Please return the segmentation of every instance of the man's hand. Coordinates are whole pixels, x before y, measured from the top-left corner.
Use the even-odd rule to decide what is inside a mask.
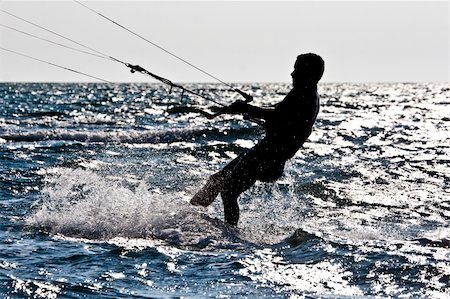
[[[244,113],[248,112],[249,105],[246,102],[239,100],[235,102],[228,106],[223,108],[223,113],[227,113],[234,114]]]
[[[251,103],[249,102],[253,101],[253,96],[250,95],[244,92],[239,89],[237,89],[233,90],[237,92],[246,99],[245,102],[247,103]]]

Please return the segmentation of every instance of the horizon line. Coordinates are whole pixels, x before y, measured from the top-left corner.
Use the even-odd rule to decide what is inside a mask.
[[[18,84],[16,83],[24,84],[28,83],[32,84],[39,83],[62,84],[74,84],[78,83],[99,84],[142,84],[163,85],[167,85],[162,82],[136,81],[113,81],[109,82],[95,81],[0,81],[0,84]],[[388,83],[397,84],[432,84],[430,83],[439,84],[450,83],[450,79],[446,81],[329,81],[319,82],[318,85],[323,84],[390,84]],[[243,81],[237,82],[226,82],[232,84],[292,84],[292,82],[282,81]],[[196,82],[192,81],[180,81],[173,83],[184,84],[203,84],[224,85],[223,83],[207,81],[200,81]]]

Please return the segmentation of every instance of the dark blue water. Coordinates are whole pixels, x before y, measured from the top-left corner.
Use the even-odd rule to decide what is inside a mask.
[[[448,84],[324,84],[320,86],[321,109],[314,131],[309,140],[286,167],[284,176],[275,184],[259,183],[240,197],[242,216],[237,230],[224,225],[220,199],[207,209],[189,206],[188,200],[209,176],[258,140],[262,132],[258,126],[235,116],[224,116],[211,121],[189,111],[188,106],[215,109],[208,102],[169,93],[162,85],[128,84],[2,84],[0,89],[0,293],[2,298],[241,298],[274,297],[278,298],[419,297],[448,298],[450,294],[450,90]],[[283,84],[250,84],[241,86],[255,95],[257,105],[269,105],[281,100],[291,87]],[[237,98],[216,85],[192,84],[192,88],[229,103]]]

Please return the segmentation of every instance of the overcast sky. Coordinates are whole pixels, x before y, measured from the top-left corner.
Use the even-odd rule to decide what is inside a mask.
[[[87,5],[221,79],[228,82],[289,82],[296,55],[307,52],[313,52],[321,55],[327,64],[323,82],[414,82],[449,81],[449,1],[379,1],[375,2],[363,1],[313,1],[270,2],[252,1],[151,2],[85,1]],[[118,27],[72,1],[1,1],[1,8],[61,34],[97,50],[124,61],[139,65],[159,75],[177,82],[214,82],[216,81]],[[132,74],[121,64],[71,51],[13,31],[0,26],[0,46],[115,82],[154,81],[139,74]],[[0,81],[93,81],[93,79],[0,50]],[[0,12],[0,24],[5,25],[69,45],[67,41]]]

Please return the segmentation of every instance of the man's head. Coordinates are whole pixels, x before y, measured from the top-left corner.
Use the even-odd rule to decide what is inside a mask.
[[[298,56],[294,66],[294,70],[291,75],[293,79],[293,85],[304,84],[317,84],[321,78],[324,72],[324,62],[322,58],[318,55],[311,53],[306,54],[302,54]]]

